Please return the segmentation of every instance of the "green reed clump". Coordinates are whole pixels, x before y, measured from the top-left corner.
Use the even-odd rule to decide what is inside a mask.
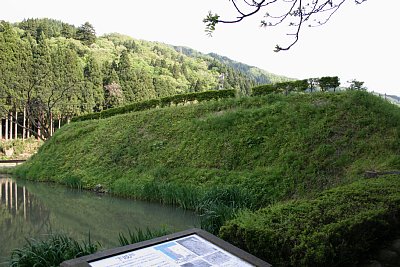
[[[173,184],[163,183],[152,181],[144,185],[139,198],[150,201],[158,201],[162,203],[175,205],[187,209],[193,210],[200,214],[201,218],[200,227],[210,233],[217,234],[220,228],[225,222],[234,218],[238,210],[245,209],[253,210],[263,205],[257,201],[257,196],[253,194],[247,189],[234,186],[224,186],[215,187],[209,190],[204,190],[203,188],[190,185]]]
[[[158,237],[173,233],[171,231],[164,227],[160,229],[154,230],[149,229],[147,226],[145,231],[140,228],[136,228],[132,232],[128,227],[128,236],[126,237],[123,233],[119,232],[119,237],[118,239],[121,246],[123,246],[140,242],[152,239]]]
[[[194,210],[198,210],[203,195],[202,190],[197,187],[189,185],[172,184],[160,182],[152,181],[146,183],[139,189],[135,188],[136,192],[136,196],[141,199],[149,201],[154,201],[166,204],[175,205],[181,207],[185,209]],[[119,184],[118,187],[114,187],[114,192],[119,192],[121,189]]]
[[[161,203],[175,205],[187,209],[193,210],[200,214],[201,218],[200,224],[201,228],[214,234],[218,233],[220,227],[228,220],[233,219],[238,210],[243,209],[248,209],[253,210],[260,207],[261,203],[257,200],[257,196],[253,194],[247,189],[234,186],[215,187],[209,190],[191,185],[174,184],[152,181],[144,184],[142,187],[134,186],[135,194],[138,198],[149,201],[157,201]],[[114,185],[113,192],[118,194],[122,190],[126,190],[130,187],[124,183],[119,183]],[[124,193],[129,196],[129,191]]]
[[[80,189],[82,189],[82,183],[80,178],[73,175],[69,175],[65,176],[62,182],[67,186],[71,188]]]
[[[100,245],[99,243],[96,244],[91,241],[89,233],[88,241],[79,242],[63,234],[51,234],[47,240],[26,239],[27,243],[21,248],[16,249],[12,251],[10,262],[10,267],[33,267],[31,266],[42,267],[59,266],[63,261],[91,254],[97,251]]]
[[[230,220],[234,218],[239,210],[246,209],[253,209],[257,207],[256,198],[245,189],[236,187],[227,187],[223,188],[215,188],[205,193],[198,208],[202,217],[200,223],[202,229],[214,234],[218,234],[220,227]]]

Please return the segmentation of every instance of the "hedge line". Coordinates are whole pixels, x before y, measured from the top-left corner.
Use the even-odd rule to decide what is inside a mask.
[[[367,253],[375,247],[382,244],[385,238],[392,236],[400,226],[400,181],[399,177],[383,177],[375,180],[364,180],[326,191],[311,200],[299,200],[273,205],[255,212],[246,211],[239,214],[237,218],[229,222],[220,229],[220,237],[264,259],[275,266],[356,266],[358,260],[367,258]]]
[[[258,96],[270,94],[275,93],[288,93],[292,91],[304,92],[309,87],[308,80],[297,80],[295,81],[291,81],[272,84],[266,84],[258,86],[252,88],[252,96]]]
[[[207,91],[195,93],[182,94],[171,96],[166,97],[159,99],[154,99],[135,103],[127,105],[120,107],[107,109],[100,112],[83,115],[72,118],[72,122],[82,121],[94,119],[101,119],[109,117],[116,115],[121,114],[138,111],[146,110],[158,107],[164,107],[169,106],[173,104],[185,103],[191,101],[196,101],[200,102],[210,100],[216,100],[226,98],[235,97],[235,90],[213,90],[211,91]]]

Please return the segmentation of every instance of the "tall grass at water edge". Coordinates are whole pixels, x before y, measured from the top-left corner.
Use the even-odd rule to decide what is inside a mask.
[[[200,216],[200,227],[210,233],[217,234],[221,226],[227,221],[231,219],[235,216],[236,212],[242,209],[252,209],[259,208],[261,203],[257,203],[256,198],[246,189],[233,186],[217,187],[210,189],[204,189],[188,185],[183,185],[160,183],[151,182],[144,185],[140,191],[136,191],[135,194],[138,198],[149,201],[157,201],[166,204],[170,204],[182,207],[182,208],[196,211]],[[114,192],[118,192],[118,188],[114,188]]]
[[[71,238],[64,234],[51,234],[48,238],[44,240],[26,239],[26,244],[21,248],[16,249],[12,251],[10,262],[10,267],[30,267],[34,266],[39,267],[46,267],[59,266],[63,261],[75,258],[94,253],[98,250],[100,244],[92,242],[89,233],[88,240],[79,242]]]
[[[122,246],[133,244],[162,236],[173,233],[165,227],[162,227],[164,228],[153,230],[146,228],[147,229],[143,230],[140,228],[135,228],[133,231],[128,228],[128,232],[126,236],[124,233],[120,232],[118,237],[119,243]]]

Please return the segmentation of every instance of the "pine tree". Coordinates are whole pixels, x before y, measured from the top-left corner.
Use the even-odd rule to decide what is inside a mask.
[[[79,27],[76,33],[76,38],[84,43],[84,44],[89,45],[90,45],[95,42],[96,38],[96,35],[94,27],[88,22],[85,22],[84,24]]]
[[[102,103],[104,102],[103,79],[103,77],[101,72],[100,67],[96,59],[92,56],[90,56],[86,65],[84,69],[85,87],[83,103],[88,103],[84,108],[86,108],[88,112],[94,111],[97,112],[102,110]]]
[[[12,67],[14,64],[12,56],[12,43],[9,42],[12,40],[12,30],[11,25],[5,22],[0,22],[0,74],[1,72],[0,79],[0,120],[8,118],[8,114],[11,107],[11,98],[12,92],[10,87],[11,83],[10,78],[14,75],[12,72]],[[8,127],[5,127],[5,134],[6,140],[8,137]]]
[[[51,106],[48,106],[49,112],[53,112],[53,107],[58,107],[63,114],[67,114],[69,116],[73,116],[80,113],[81,101],[84,89],[83,84],[83,70],[80,64],[77,52],[67,46],[59,45],[53,52],[53,67],[52,65],[54,82],[51,92],[53,96],[49,102]]]
[[[45,95],[52,86],[52,73],[51,69],[52,63],[50,49],[50,47],[44,33],[39,36],[37,44],[33,49],[33,71],[32,76],[33,82],[37,96],[42,94]]]
[[[134,96],[135,86],[137,79],[135,72],[133,70],[131,62],[130,63],[129,53],[127,50],[123,50],[121,54],[119,61],[118,68],[117,66],[118,71],[118,75],[121,87],[123,91],[125,98],[125,99],[129,104],[129,102],[133,102],[135,100]]]

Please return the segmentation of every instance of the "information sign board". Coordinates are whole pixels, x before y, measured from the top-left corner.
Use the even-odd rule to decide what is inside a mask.
[[[222,266],[227,267],[235,267],[240,266],[244,267],[257,266],[271,266],[267,262],[263,261],[244,251],[200,229],[192,229],[186,231],[147,241],[115,249],[94,254],[62,263],[61,267],[78,267],[82,266],[101,267],[124,267],[137,266],[148,267],[153,266],[206,267]]]

